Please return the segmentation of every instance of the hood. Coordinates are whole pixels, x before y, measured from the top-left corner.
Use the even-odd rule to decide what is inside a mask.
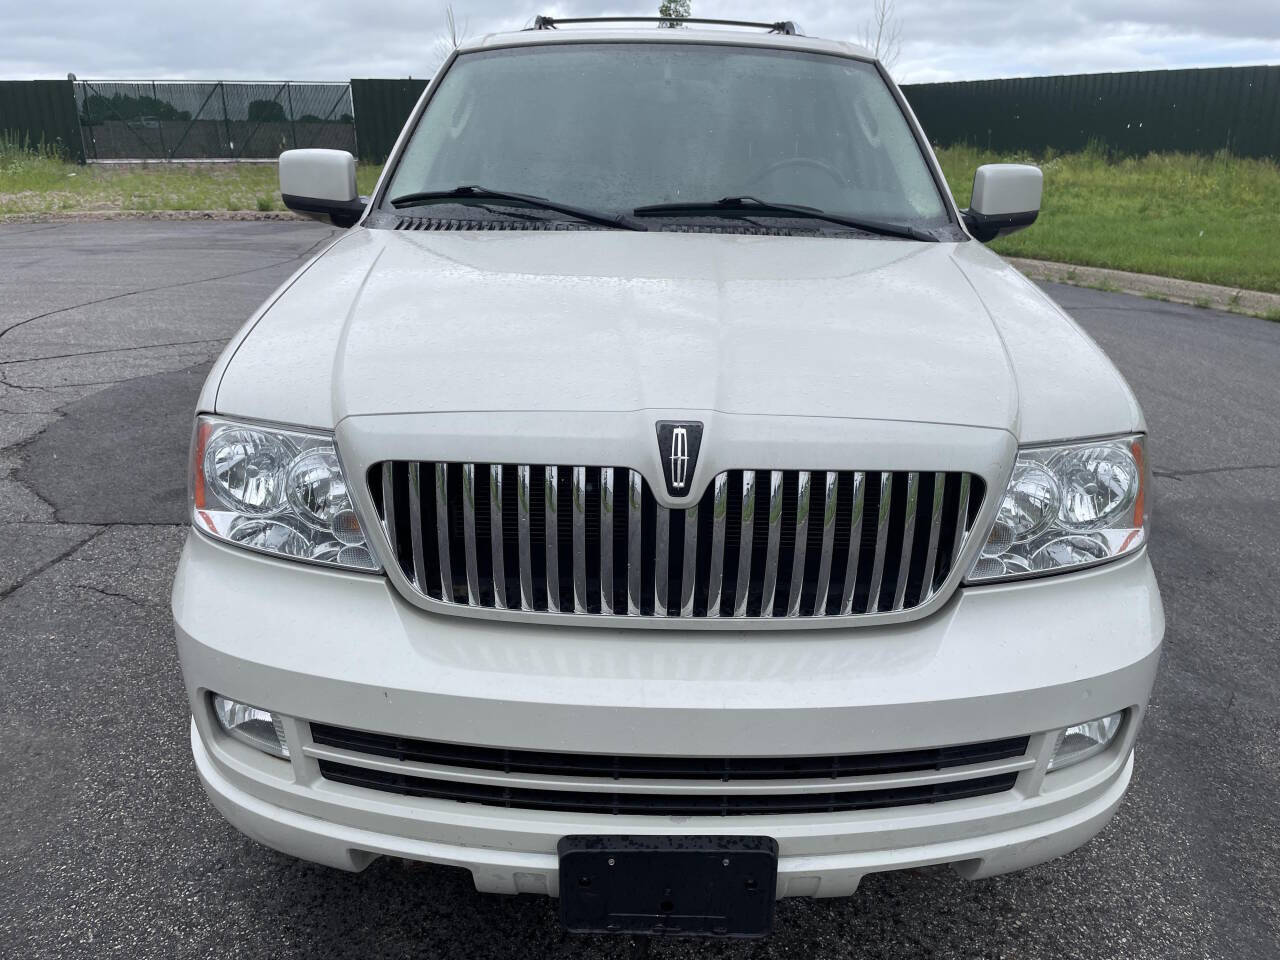
[[[433,233],[355,229],[313,262],[246,333],[226,368],[216,399],[221,412],[327,427],[348,416],[423,412],[713,410],[729,414],[864,418],[1016,428],[1017,382],[998,328],[946,243],[615,231]]]

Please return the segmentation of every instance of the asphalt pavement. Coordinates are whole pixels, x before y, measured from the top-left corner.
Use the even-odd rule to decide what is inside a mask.
[[[126,222],[0,225],[0,957],[626,957],[636,948],[627,940],[566,937],[548,898],[478,895],[465,872],[383,859],[358,876],[295,861],[252,843],[220,819],[199,788],[187,745],[187,711],[171,629],[167,593],[181,543],[190,417],[202,377],[224,342],[270,291],[334,232],[311,223]],[[1128,799],[1102,836],[1071,856],[1019,874],[970,884],[944,868],[869,876],[852,899],[783,901],[774,938],[756,943],[661,942],[651,946],[654,957],[959,958],[1272,958],[1280,950],[1280,324],[1105,292],[1050,285],[1046,288],[1100,342],[1132,383],[1148,416],[1156,484],[1153,554],[1169,618],[1165,652]]]

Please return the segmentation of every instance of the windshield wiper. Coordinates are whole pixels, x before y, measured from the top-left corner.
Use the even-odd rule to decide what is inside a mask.
[[[414,192],[392,198],[389,203],[397,209],[434,203],[484,201],[513,204],[534,207],[564,214],[585,221],[620,229],[643,231],[647,228],[625,216],[602,213],[554,201],[538,196],[493,190],[477,185],[462,185],[451,190]]]
[[[843,216],[829,213],[813,207],[765,201],[751,196],[735,196],[713,201],[656,204],[638,207],[632,211],[634,216],[734,216],[740,214],[755,216],[782,216],[823,220],[875,234],[936,243],[937,239],[932,233],[913,226]]]

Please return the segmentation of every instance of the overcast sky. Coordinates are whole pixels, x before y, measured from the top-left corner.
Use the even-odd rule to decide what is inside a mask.
[[[438,58],[436,42],[444,27],[443,3],[432,0],[383,0],[365,3],[337,0],[287,4],[254,0],[119,0],[95,4],[66,0],[0,0],[0,78],[62,77],[71,71],[86,79],[280,79],[313,80],[430,75]],[[1197,66],[1280,63],[1280,0],[896,0],[903,47],[893,73],[905,82]],[[810,35],[857,40],[873,0],[694,0],[694,15],[768,20],[793,19]],[[614,6],[586,0],[573,3],[543,3],[539,0],[459,0],[453,7],[468,36],[523,27],[538,12],[567,16],[612,13],[653,14],[658,3]]]

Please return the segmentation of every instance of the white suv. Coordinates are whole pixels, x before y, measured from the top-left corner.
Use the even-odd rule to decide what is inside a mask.
[[[413,113],[370,200],[358,198],[349,154],[297,150],[280,157],[281,189],[292,208],[351,227],[272,296],[221,355],[200,396],[192,460],[192,526],[173,590],[173,613],[193,717],[190,746],[212,803],[239,829],[275,849],[351,871],[384,854],[469,868],[481,891],[557,894],[569,929],[726,935],[766,933],[777,896],[848,896],[866,873],[944,863],[974,879],[1029,866],[1077,848],[1107,824],[1131,782],[1133,747],[1157,667],[1164,615],[1146,548],[1150,483],[1143,416],[1130,390],[1096,345],[1046,296],[978,242],[1034,221],[1041,173],[1031,166],[981,167],[970,209],[958,210],[903,95],[865,49],[798,35],[791,25],[575,25],[539,18],[536,29],[467,43],[446,62]]]

